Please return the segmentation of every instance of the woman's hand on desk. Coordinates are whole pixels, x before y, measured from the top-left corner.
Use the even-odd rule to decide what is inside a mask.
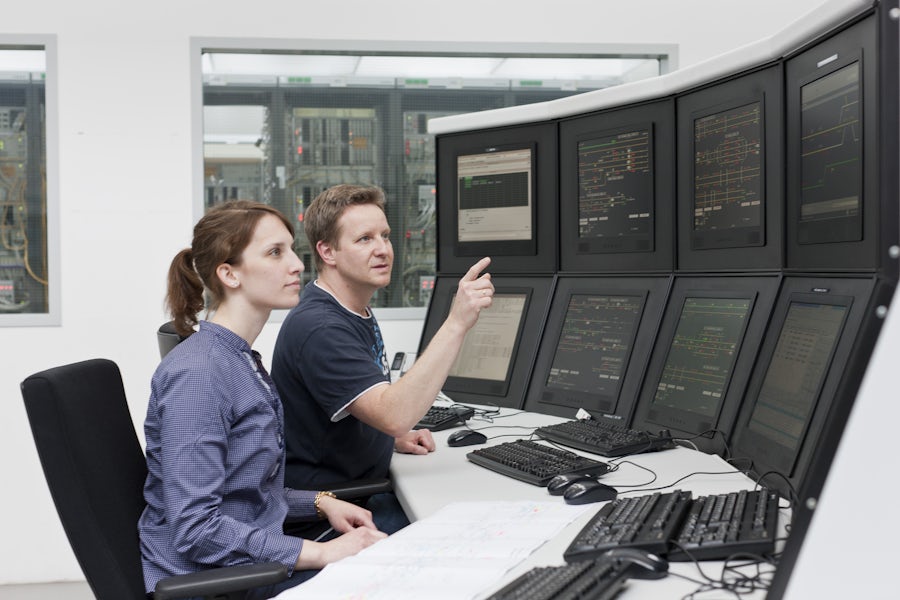
[[[385,533],[366,527],[358,527],[347,532],[332,540],[325,542],[317,542],[310,540],[304,540],[300,553],[294,568],[298,570],[309,569],[319,569],[333,562],[355,554],[378,541],[387,537]]]
[[[395,438],[395,442],[394,447],[397,452],[409,454],[416,454],[423,455],[434,451],[436,447],[431,431],[424,429],[413,430],[403,436]]]
[[[378,532],[370,511],[358,505],[328,496],[323,495],[319,500],[318,507],[327,519],[334,530],[341,533],[345,533],[358,528],[366,528]]]

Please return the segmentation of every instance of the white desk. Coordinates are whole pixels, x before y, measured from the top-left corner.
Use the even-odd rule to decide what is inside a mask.
[[[437,450],[426,456],[394,454],[391,470],[395,489],[400,501],[412,521],[425,518],[450,502],[504,500],[565,501],[560,497],[550,496],[544,488],[515,480],[469,462],[466,453],[483,446],[448,447],[446,441],[453,429],[434,433]],[[618,470],[604,476],[603,482],[617,488],[622,496],[629,489],[641,490],[666,486],[691,473],[718,473],[692,476],[663,491],[678,489],[693,491],[694,497],[754,488],[754,483],[717,456],[682,448],[639,455],[627,458]],[[513,415],[494,420],[494,424],[471,420],[469,426],[488,435],[488,446],[529,436],[531,428],[565,420],[552,416],[503,410],[501,415]],[[571,541],[596,511],[590,510],[507,574],[506,582],[535,566],[564,564],[563,553]],[[670,575],[665,579],[652,581],[630,580],[620,599],[625,600],[658,600],[666,598],[678,599],[697,589],[698,584]],[[669,572],[682,574],[695,579],[702,579],[695,565],[687,563],[671,563]],[[722,562],[707,561],[702,563],[704,573],[714,579],[721,578]],[[656,474],[656,481],[651,484],[652,474],[628,462],[643,466]],[[763,591],[747,598],[764,598]],[[787,519],[787,512],[782,510],[782,523]],[[485,596],[499,588],[485,590]],[[635,491],[633,496],[651,492]]]

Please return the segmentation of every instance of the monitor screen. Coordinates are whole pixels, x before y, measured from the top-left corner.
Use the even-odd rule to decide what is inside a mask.
[[[693,244],[695,248],[760,245],[762,241],[762,148],[763,134],[761,101],[747,104],[698,118],[694,120],[694,143]],[[721,235],[722,230],[728,230],[729,235]],[[743,229],[741,235],[733,230]]]
[[[719,405],[729,382],[752,305],[753,297],[723,298],[689,296],[685,298],[653,400],[653,405],[673,408],[693,413],[712,419],[717,414]]]
[[[752,460],[754,471],[758,474],[774,471],[782,477],[766,481],[768,485],[779,487],[788,482],[795,486],[802,484],[812,448],[819,436],[826,414],[832,407],[837,386],[847,367],[847,361],[874,286],[873,279],[791,277],[786,279],[753,376],[735,433],[734,456]]]
[[[677,276],[647,373],[633,424],[637,428],[655,432],[663,428],[678,434],[709,435],[692,439],[700,449],[720,449],[732,430],[779,287],[780,275],[760,276]]]
[[[643,306],[644,297],[640,295],[616,295],[572,294],[570,298],[554,357],[546,383],[548,389],[588,393],[595,391],[603,395],[616,395],[631,351],[635,331]]]
[[[492,257],[492,269],[497,272],[531,274],[535,273],[552,274],[558,268],[557,139],[555,124],[539,123],[498,129],[467,131],[436,136],[437,202],[437,272],[464,274],[474,262],[484,256]]]
[[[617,271],[621,272],[670,270],[673,266],[673,248],[674,232],[672,228],[674,195],[674,104],[670,99],[637,106],[631,106],[565,120],[560,123],[560,258],[562,271],[579,272]]]
[[[814,402],[818,395],[838,337],[849,307],[844,305],[821,304],[797,301],[790,304],[769,365],[747,426],[749,430],[765,437],[791,452],[795,452],[808,426],[808,420]],[[794,465],[783,464],[784,472],[789,474]]]
[[[618,238],[618,244],[609,244],[606,249],[613,250],[619,247],[652,250],[652,225],[653,191],[651,153],[652,140],[650,127],[630,131],[579,141],[577,146],[578,164],[578,221],[580,238]],[[633,238],[627,242],[623,238]]]
[[[480,312],[477,322],[466,334],[459,353],[452,363],[442,390],[455,401],[500,406],[519,409],[523,407],[527,385],[532,370],[544,320],[549,306],[555,281],[554,277],[541,277],[492,275],[495,290],[492,305]],[[438,275],[428,310],[418,351],[420,355],[427,350],[428,345],[449,314],[455,300],[459,280],[457,276]]]
[[[828,242],[857,241],[862,238],[861,195],[862,128],[860,106],[860,65],[857,61],[800,87],[800,165],[801,175],[798,241],[802,244]]]
[[[887,185],[879,170],[896,170],[896,163],[882,157],[884,150],[897,143],[884,140],[885,125],[896,120],[896,111],[885,110],[890,101],[886,93],[896,97],[896,90],[879,85],[879,69],[886,70],[887,77],[895,76],[896,67],[880,65],[877,56],[878,29],[876,19],[864,19],[785,61],[787,233],[786,266],[791,270],[835,272],[871,271],[883,266],[883,250],[896,241],[896,220],[897,216],[896,181]],[[896,261],[890,261],[891,269],[896,267]]]
[[[507,382],[521,328],[528,298],[528,292],[521,293],[496,293],[489,308],[482,310],[474,327],[467,332],[460,352],[451,366],[449,374],[453,377],[463,377],[503,382]]]
[[[587,410],[596,417],[620,421],[630,418],[641,376],[644,371],[670,282],[670,277],[638,278],[594,277],[560,277],[539,351],[526,403],[526,410],[572,417],[579,408]]]
[[[461,243],[470,242],[508,240],[531,240],[533,235],[532,194],[533,152],[530,147],[508,150],[496,150],[457,156],[458,197],[457,238]]]
[[[678,123],[678,262],[681,269],[704,271],[763,271],[783,268],[784,214],[783,67],[776,65],[751,73],[716,82],[697,90],[688,92],[677,99]]]

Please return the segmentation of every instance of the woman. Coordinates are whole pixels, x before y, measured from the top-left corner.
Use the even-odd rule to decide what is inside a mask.
[[[284,489],[283,409],[275,387],[251,346],[274,309],[288,309],[298,303],[303,264],[293,251],[293,226],[275,209],[255,202],[235,201],[214,208],[196,224],[191,248],[184,249],[173,259],[168,276],[167,305],[182,336],[199,329],[166,356],[153,376],[145,429],[148,475],[144,491],[147,506],[139,522],[145,586],[150,593],[160,578],[221,566],[270,561],[282,562],[292,575],[283,584],[254,590],[252,598],[268,598],[311,577],[325,564],[356,553],[386,535],[375,528],[369,511],[321,492]],[[302,520],[325,518],[340,536],[328,542],[315,542],[282,534],[285,517]],[[197,315],[204,307],[204,289],[208,294],[211,317],[198,323]]]

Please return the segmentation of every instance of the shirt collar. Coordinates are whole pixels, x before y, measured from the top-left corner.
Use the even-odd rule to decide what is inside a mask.
[[[234,349],[239,352],[252,353],[252,350],[246,340],[234,332],[222,326],[206,320],[200,320],[199,325],[199,330],[209,333],[215,336],[224,344]]]

